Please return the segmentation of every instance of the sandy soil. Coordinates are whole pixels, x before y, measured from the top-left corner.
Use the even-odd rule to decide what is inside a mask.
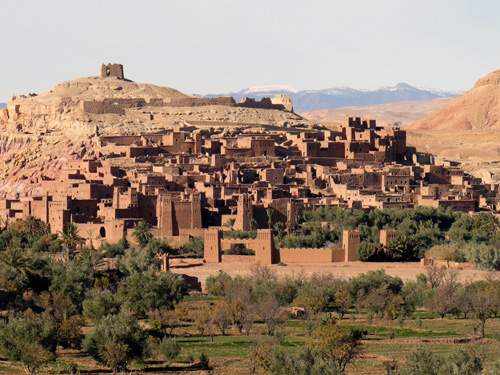
[[[403,280],[414,279],[421,273],[425,273],[425,269],[418,262],[406,263],[374,262],[352,262],[348,263],[314,264],[274,265],[268,266],[280,276],[290,276],[302,274],[308,276],[318,273],[330,273],[343,278],[349,278],[366,272],[380,269],[384,269],[388,275],[401,277]],[[202,263],[201,260],[174,260],[172,263],[172,272],[185,274],[199,278],[203,287],[207,277],[216,274],[221,271],[225,272],[232,276],[239,275],[248,275],[255,266],[248,263],[226,263],[212,264]],[[488,277],[500,277],[500,272],[493,273],[474,269],[463,269],[458,271],[460,280],[465,281],[481,279]]]

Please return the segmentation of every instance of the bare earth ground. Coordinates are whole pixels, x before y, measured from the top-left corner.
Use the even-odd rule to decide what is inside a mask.
[[[417,262],[400,263],[390,262],[351,262],[349,263],[313,264],[275,265],[267,266],[272,270],[276,272],[278,276],[284,277],[301,275],[308,276],[315,274],[323,274],[330,273],[342,278],[346,278],[353,277],[366,272],[382,269],[388,274],[392,276],[397,276],[405,280],[414,279],[420,274],[425,273],[425,269]],[[204,263],[199,259],[178,259],[172,261],[172,272],[186,274],[192,276],[198,277],[203,287],[208,276],[217,274],[222,271],[232,276],[241,275],[247,275],[251,273],[254,266],[248,263]],[[464,269],[458,270],[460,280],[465,281],[481,279],[488,277],[500,277],[500,272],[493,273],[464,267]]]

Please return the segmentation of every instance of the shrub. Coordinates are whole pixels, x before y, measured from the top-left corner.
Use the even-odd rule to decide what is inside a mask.
[[[424,347],[419,347],[411,353],[407,360],[405,365],[401,371],[401,375],[439,375],[439,369],[441,365],[441,359],[432,353],[431,351]]]
[[[202,238],[194,236],[195,237],[190,237],[188,242],[184,244],[181,248],[181,253],[184,254],[188,254],[193,256],[202,258],[204,254],[204,243]]]
[[[181,351],[181,348],[179,344],[174,339],[168,338],[163,338],[159,344],[158,347],[158,351],[161,356],[165,361],[169,363],[179,355]]]
[[[237,230],[230,230],[232,231],[228,231],[224,232],[224,238],[231,239],[255,239],[257,234],[256,230],[247,231]]]
[[[428,250],[425,255],[426,258],[432,258],[442,260],[459,262],[463,262],[467,261],[465,252],[460,248],[456,245],[435,245]]]
[[[232,244],[230,248],[227,252],[227,254],[236,255],[255,255],[255,251],[247,248],[244,244]]]
[[[206,278],[206,288],[208,293],[217,296],[223,296],[228,290],[233,280],[231,276],[221,270],[216,276],[212,275]]]

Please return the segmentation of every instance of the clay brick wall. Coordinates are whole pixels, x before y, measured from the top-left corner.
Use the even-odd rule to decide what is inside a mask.
[[[222,262],[227,263],[255,263],[255,256],[249,255],[250,256],[244,255],[239,255],[223,254],[222,257]]]
[[[67,208],[66,202],[58,201],[53,202],[49,202],[49,224],[51,232],[62,232],[65,227],[70,221],[70,212]]]
[[[125,115],[125,110],[118,105],[110,103],[105,104],[105,103],[98,101],[82,101],[82,108],[83,112],[87,113],[98,114],[112,114]]]
[[[279,252],[280,256],[280,262],[287,264],[290,263],[329,263],[333,262],[333,255],[334,249],[332,248],[280,248]]]
[[[253,150],[253,156],[275,156],[275,141],[272,139],[252,139],[250,148]]]
[[[236,104],[233,98],[231,97],[204,98],[188,97],[190,98],[182,98],[172,99],[169,103],[164,103],[165,106],[176,107],[188,107],[205,106],[214,105],[233,106]]]
[[[257,100],[252,98],[245,97],[240,101],[241,102],[236,104],[236,106],[241,107],[251,108],[268,109],[284,110],[286,109],[284,105],[282,104],[274,104],[270,98],[266,97],[262,98],[261,100]]]

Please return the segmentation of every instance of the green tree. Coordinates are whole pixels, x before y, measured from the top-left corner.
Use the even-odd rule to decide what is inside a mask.
[[[224,226],[230,229],[231,230],[235,229],[234,228],[234,225],[236,221],[234,218],[229,218],[226,222],[225,224],[224,222]]]
[[[145,247],[152,239],[153,237],[150,226],[148,223],[144,221],[140,221],[135,228],[133,232],[133,235],[141,247]]]
[[[101,319],[96,325],[94,331],[86,336],[83,345],[84,349],[97,361],[111,368],[114,373],[125,370],[130,361],[141,359],[147,354],[147,335],[141,328],[137,320],[132,315],[120,314],[118,315],[109,315]]]
[[[182,253],[192,254],[196,257],[198,257],[202,258],[204,254],[204,243],[202,238],[200,237],[194,236],[190,236],[189,241],[181,247]]]
[[[490,245],[482,243],[480,244],[474,243],[470,243],[465,246],[463,250],[467,258],[472,262],[479,268],[487,270],[496,271],[500,270],[500,246],[496,245]]]
[[[358,251],[359,256],[361,261],[370,261],[383,260],[385,255],[385,254],[381,252],[380,246],[372,242],[366,241],[362,241],[360,244]]]
[[[94,282],[94,265],[84,256],[80,256],[65,263],[60,263],[56,262],[52,263],[52,281],[49,290],[52,294],[59,294],[68,297],[75,307],[77,312],[81,312],[82,307],[82,303],[88,290],[91,288]]]
[[[217,327],[220,331],[222,335],[226,335],[227,330],[230,326],[232,322],[231,310],[231,306],[225,301],[219,301],[215,306],[212,313],[212,321],[213,325]]]
[[[1,253],[0,260],[0,288],[10,291],[17,292],[20,296],[26,289],[32,289],[39,292],[46,289],[50,283],[49,261],[45,255],[33,252],[29,250],[18,247],[10,247]]]
[[[492,214],[486,213],[482,213],[473,216],[463,215],[454,222],[448,233],[449,238],[453,241],[458,242],[467,242],[471,241],[477,243],[489,243],[494,239],[499,227],[499,222]]]
[[[322,360],[326,368],[331,368],[339,374],[344,374],[347,366],[359,351],[361,335],[355,331],[347,332],[339,328],[336,320],[329,319],[318,326],[305,344],[313,354]]]
[[[84,238],[80,237],[78,233],[78,227],[73,223],[68,223],[64,228],[62,234],[62,239],[65,250],[66,250],[68,259],[72,259],[77,249],[81,247],[85,242]]]
[[[181,277],[171,273],[161,273],[150,271],[142,273],[133,273],[118,284],[117,297],[124,307],[131,311],[139,317],[144,317],[150,311],[164,308],[171,309],[186,295],[187,290]]]
[[[206,289],[209,294],[216,296],[224,296],[231,286],[233,282],[232,277],[223,271],[219,271],[218,275],[211,275],[207,277],[206,282]]]
[[[11,361],[20,362],[27,374],[37,374],[42,367],[55,359],[56,339],[56,335],[54,327],[49,321],[39,318],[30,320],[18,318],[13,318],[7,323],[0,324],[0,353]]]
[[[471,312],[479,321],[480,334],[482,338],[485,336],[485,327],[487,320],[494,318],[500,313],[500,281],[486,280],[480,280],[472,283],[466,286],[466,295],[468,296],[468,300]]]
[[[267,207],[266,210],[267,219],[268,223],[268,228],[271,229],[273,224],[274,210],[274,208],[272,207]]]
[[[163,245],[153,238],[145,247],[135,247],[127,250],[124,255],[119,257],[117,263],[118,268],[122,274],[127,275],[138,272],[139,273],[147,271],[159,270],[161,262],[158,255],[163,249]]]
[[[92,289],[86,299],[83,302],[83,314],[85,318],[90,320],[94,323],[96,323],[104,317],[111,314],[117,314],[120,308],[120,304],[116,297],[114,293],[109,290]]]

